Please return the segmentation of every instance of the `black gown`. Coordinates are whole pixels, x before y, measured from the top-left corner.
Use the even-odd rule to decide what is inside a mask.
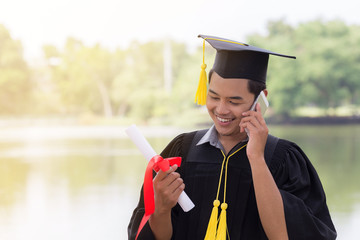
[[[336,231],[332,222],[326,203],[325,194],[316,171],[305,154],[296,144],[283,139],[279,139],[268,166],[280,191],[283,201],[288,235],[290,240],[329,240],[336,239]],[[204,239],[211,212],[216,195],[223,156],[220,150],[207,143],[197,146],[196,146],[189,133],[180,135],[170,142],[160,155],[164,157],[183,156],[183,163],[178,170],[184,180],[186,193],[195,204],[195,208],[185,214],[178,204],[172,210],[173,239],[180,240],[191,240]],[[226,194],[227,212],[227,226],[231,240],[254,240],[267,239],[261,224],[257,208],[251,173],[250,165],[244,148],[230,158],[229,163]],[[143,195],[141,190],[140,200],[134,211],[128,227],[128,235],[131,240],[135,238],[139,224],[144,213]],[[139,235],[138,239],[155,239],[148,222]],[[240,143],[231,150],[229,154],[240,148],[244,143]],[[219,196],[219,201],[223,203],[223,184]]]

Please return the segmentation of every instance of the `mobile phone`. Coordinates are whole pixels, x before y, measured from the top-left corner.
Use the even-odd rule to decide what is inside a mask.
[[[264,115],[269,105],[269,103],[263,91],[261,91],[261,92],[257,97],[250,109],[251,110],[255,110],[256,104],[259,103],[261,108],[261,113],[264,117]]]

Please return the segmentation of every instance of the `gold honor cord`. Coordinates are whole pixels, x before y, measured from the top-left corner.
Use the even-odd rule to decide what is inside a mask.
[[[213,203],[213,207],[208,225],[207,231],[204,240],[225,240],[227,232],[226,215],[227,204],[226,201],[227,177],[228,165],[229,159],[235,154],[244,148],[244,147],[248,145],[246,144],[240,148],[226,158],[225,154],[221,151],[224,158],[222,162],[222,164],[219,181],[217,193],[216,198]],[[225,164],[225,169],[224,192],[223,202],[221,205],[221,212],[219,222],[218,219],[218,208],[220,204],[220,201],[218,200],[221,184],[224,166]]]

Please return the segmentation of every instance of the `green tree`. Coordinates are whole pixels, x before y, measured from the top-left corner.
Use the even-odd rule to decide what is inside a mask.
[[[52,78],[61,97],[66,113],[75,114],[90,112],[97,114],[102,114],[107,117],[113,116],[113,109],[110,91],[114,79],[118,72],[117,65],[114,59],[114,55],[109,51],[103,48],[99,44],[92,47],[86,47],[82,42],[69,37],[65,45],[65,49],[63,53],[57,51],[54,46],[44,46],[45,55],[50,63],[53,58],[57,59],[56,64],[52,67]]]
[[[32,85],[30,79],[30,73],[27,65],[23,57],[23,50],[20,41],[13,39],[8,30],[4,26],[0,24],[0,114],[7,115],[17,115],[28,112],[28,107],[32,106],[30,103],[32,91]]]
[[[193,69],[191,65],[194,56],[188,52],[184,43],[157,41],[159,42],[150,42],[143,44],[134,41],[126,52],[125,50],[125,60],[123,57],[123,66],[122,70],[116,78],[112,91],[112,95],[118,104],[119,108],[119,112],[121,116],[128,116],[138,118],[146,121],[154,117],[161,118],[165,118],[191,108],[192,98],[188,98],[188,93],[193,91],[188,84],[194,79],[188,77],[189,70]],[[171,89],[167,89],[165,81],[165,67],[169,67],[166,61],[171,63],[170,69],[166,69],[171,72]],[[171,53],[168,59],[163,56],[167,46],[170,48]]]
[[[129,116],[146,120],[154,116],[154,109],[160,96],[162,95],[163,87],[163,77],[162,44],[161,42],[150,42],[143,44],[136,42],[132,42],[129,48],[125,51],[125,55],[121,60],[122,69],[116,77],[112,91],[112,96],[116,101],[119,112],[123,116]]]
[[[271,56],[268,79],[269,88],[272,94],[269,96],[272,106],[276,113],[282,116],[290,116],[295,109],[301,106],[313,105],[325,109],[336,107],[346,104],[356,104],[359,94],[360,81],[357,80],[360,73],[359,60],[360,62],[360,54],[358,46],[360,42],[359,26],[350,26],[339,20],[330,21],[326,22],[319,20],[303,23],[296,27],[287,24],[282,20],[269,22],[267,35],[263,36],[259,35],[253,35],[249,36],[249,43],[283,53],[297,56],[297,60],[294,62]]]

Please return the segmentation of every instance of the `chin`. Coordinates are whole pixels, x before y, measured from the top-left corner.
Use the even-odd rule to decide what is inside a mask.
[[[223,126],[218,126],[220,125],[215,124],[216,129],[219,134],[219,135],[224,136],[232,136],[238,134],[236,133],[240,133],[240,128],[227,128],[229,127],[224,128]]]

